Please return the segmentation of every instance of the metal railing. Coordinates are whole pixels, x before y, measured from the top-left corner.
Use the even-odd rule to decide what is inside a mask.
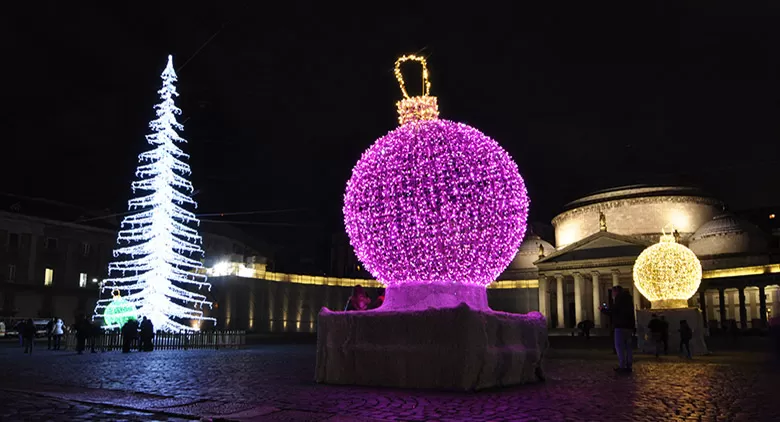
[[[246,343],[246,331],[206,331],[204,332],[182,332],[178,333],[164,332],[156,332],[153,340],[154,350],[175,350],[231,348],[235,349],[244,347]],[[119,331],[110,331],[86,340],[86,350],[92,349],[92,344],[94,340],[94,350],[109,351],[121,350],[123,345],[123,337]],[[62,343],[65,349],[76,350],[77,344],[77,336],[74,332],[63,335]],[[132,344],[132,350],[138,350],[141,339],[137,337]]]

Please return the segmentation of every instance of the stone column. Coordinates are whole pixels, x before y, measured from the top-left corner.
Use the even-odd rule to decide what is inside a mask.
[[[747,328],[747,309],[745,306],[745,287],[740,287],[737,291],[737,297],[739,305],[738,313],[739,317],[739,328],[743,329],[743,330]]]
[[[747,315],[745,303],[745,295],[744,288],[739,288],[738,291],[739,307],[740,325],[741,329],[747,329]]]
[[[546,276],[540,275],[538,283],[538,288],[539,312],[544,315],[547,320],[549,325],[549,294],[548,284]]]
[[[760,284],[758,293],[759,297],[759,317],[761,321],[762,328],[767,327],[767,318],[766,316],[767,312],[766,295],[765,290],[765,286],[761,285]]]
[[[637,288],[636,285],[632,285],[632,290],[633,302],[635,310],[637,310],[641,308],[641,294]]]
[[[716,303],[717,298],[717,294],[714,290],[709,290],[709,300],[707,304],[707,315],[708,323],[712,320],[717,320],[714,304]]]
[[[700,288],[699,293],[699,306],[703,316],[703,325],[706,329],[708,325],[707,310],[706,291],[704,288]]]
[[[751,316],[749,317],[751,320],[752,325],[752,320],[757,319],[760,321],[760,314],[759,316],[760,310],[760,292],[757,285],[755,288],[750,290],[752,291],[750,299]],[[757,326],[752,328],[758,328]]]
[[[601,312],[599,308],[601,304],[599,274],[598,272],[592,272],[592,288],[593,304],[594,326],[600,328],[601,326]]]
[[[580,273],[574,273],[574,288],[575,310],[575,328],[578,323],[582,321],[583,317],[582,297],[583,293],[583,286],[584,282],[583,277]]]
[[[719,311],[720,315],[720,319],[719,323],[720,325],[719,329],[725,329],[726,325],[726,313],[725,292],[725,288],[718,288],[719,300],[719,304],[720,308]]]
[[[556,274],[557,290],[557,328],[565,328],[564,297],[563,274]]]
[[[620,279],[620,275],[618,270],[613,270],[612,273],[612,286],[618,286],[620,282],[619,277]]]
[[[44,273],[40,273],[40,275],[36,272],[36,268],[35,264],[37,256],[37,236],[33,233],[31,233],[29,239],[30,239],[29,250],[28,270],[27,275],[28,279],[28,283],[35,284],[44,284]],[[23,236],[20,236],[20,250],[23,245],[22,244]],[[21,280],[17,275],[17,281],[21,281]],[[22,255],[21,249],[19,254]],[[39,279],[37,279],[38,276],[42,277]]]
[[[780,288],[774,288],[772,294],[772,315],[773,317],[780,316]]]

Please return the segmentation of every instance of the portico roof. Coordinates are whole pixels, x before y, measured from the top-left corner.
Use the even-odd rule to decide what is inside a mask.
[[[591,235],[567,246],[533,263],[541,269],[551,264],[556,264],[571,263],[574,261],[587,261],[623,258],[635,259],[643,250],[653,243],[638,238],[616,234],[605,231],[601,231]]]

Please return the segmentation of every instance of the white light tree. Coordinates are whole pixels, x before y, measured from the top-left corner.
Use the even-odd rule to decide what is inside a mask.
[[[129,201],[129,210],[134,213],[123,218],[117,241],[120,247],[114,251],[114,257],[125,257],[109,264],[109,277],[104,281],[101,292],[117,290],[123,292],[123,299],[134,305],[134,309],[127,309],[128,316],[145,316],[151,320],[157,330],[172,331],[197,330],[201,321],[215,319],[203,316],[202,305],[212,306],[204,295],[185,289],[211,287],[202,271],[203,265],[191,255],[203,256],[202,241],[197,229],[190,226],[200,224],[195,215],[182,207],[187,204],[197,207],[196,203],[189,195],[193,190],[192,184],[184,176],[191,174],[190,166],[181,160],[189,157],[175,143],[187,142],[176,133],[184,128],[175,118],[181,111],[174,103],[174,97],[178,96],[175,85],[177,76],[173,67],[172,56],[168,56],[168,63],[162,74],[162,87],[158,92],[163,101],[155,107],[157,118],[149,123],[152,133],[145,138],[155,148],[139,155],[140,164],[136,172],[137,180],[132,183],[133,192],[142,191],[146,193]],[[96,317],[101,318],[114,299],[103,299],[98,301],[95,311]],[[195,321],[195,325],[184,325],[181,320]]]

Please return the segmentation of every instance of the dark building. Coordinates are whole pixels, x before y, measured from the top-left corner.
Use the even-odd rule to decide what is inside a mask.
[[[107,277],[107,268],[116,244],[118,220],[106,212],[98,213],[67,204],[44,199],[2,194],[0,198],[0,317],[44,317],[57,316],[68,322],[78,313],[92,314],[99,291],[99,282]],[[257,256],[258,252],[240,232],[227,225],[204,224],[202,231],[207,259],[205,264]]]

